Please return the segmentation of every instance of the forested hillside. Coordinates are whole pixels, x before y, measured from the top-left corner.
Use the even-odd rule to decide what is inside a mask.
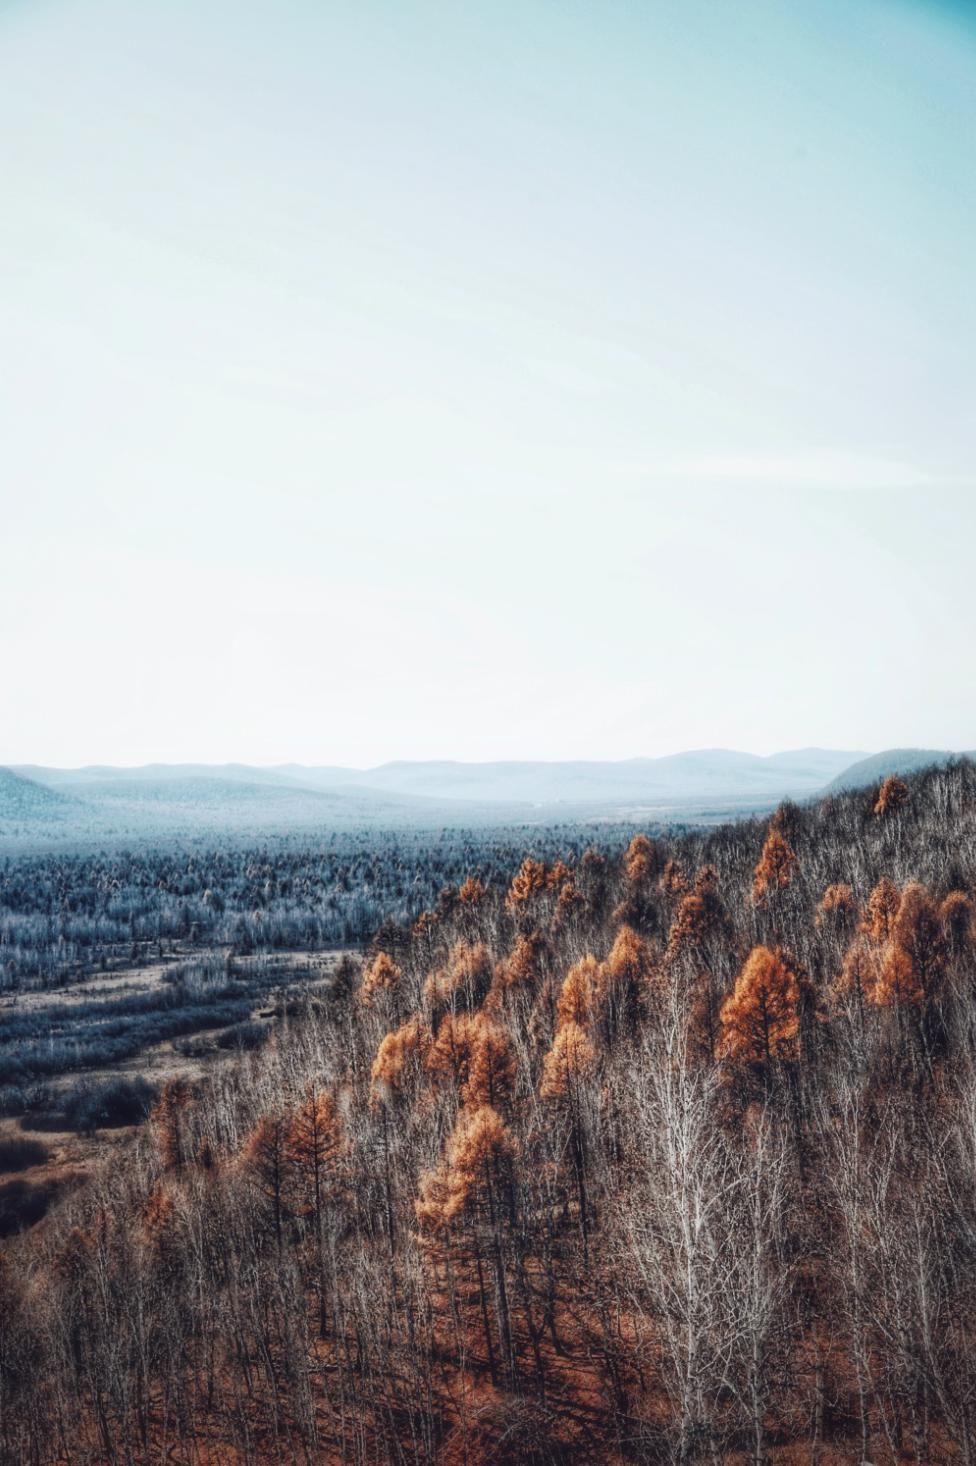
[[[290,1011],[271,1043],[197,1084],[169,1084],[123,1166],[115,1165],[0,1252],[0,1458],[5,1462],[311,1462],[388,1463],[751,1462],[971,1462],[976,1454],[976,766],[966,761],[772,816],[670,839],[633,838],[621,857],[595,850],[568,859],[528,857],[505,875],[472,868],[409,923],[384,922],[361,967],[344,962],[330,992]]]

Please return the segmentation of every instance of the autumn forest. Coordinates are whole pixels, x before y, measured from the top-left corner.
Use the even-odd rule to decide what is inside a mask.
[[[470,863],[418,914],[376,915],[374,935],[336,963],[328,987],[289,1002],[262,1047],[161,1088],[118,1162],[95,1169],[36,1225],[0,1243],[0,1461],[6,1463],[313,1463],[551,1466],[561,1463],[976,1463],[976,766],[964,760],[858,791],[707,830],[625,837],[563,857]]]

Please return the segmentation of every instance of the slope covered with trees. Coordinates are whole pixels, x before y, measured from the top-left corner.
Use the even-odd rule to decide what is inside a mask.
[[[904,778],[909,774],[929,768],[942,765],[956,757],[973,758],[976,754],[971,751],[958,755],[951,754],[946,750],[909,748],[905,749],[887,749],[854,762],[835,776],[822,792],[830,794],[876,786],[887,777],[894,775]]]
[[[0,835],[45,831],[60,820],[71,818],[76,804],[71,798],[28,778],[20,776],[0,766]]]
[[[971,1462],[976,1454],[976,997],[976,767],[964,762],[772,817],[666,841],[636,836],[618,858],[593,850],[572,861],[526,858],[502,883],[471,873],[408,924],[384,923],[360,967],[343,963],[331,995],[290,1016],[273,1043],[194,1089],[181,1082],[165,1089],[125,1168],[117,1166],[0,1252],[0,1449],[3,1461],[586,1462]]]

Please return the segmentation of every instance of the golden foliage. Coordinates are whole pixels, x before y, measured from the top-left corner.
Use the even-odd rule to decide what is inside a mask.
[[[527,856],[513,879],[506,900],[506,906],[510,909],[514,909],[530,900],[534,896],[546,888],[546,869],[543,863]]]
[[[562,928],[577,914],[585,908],[585,898],[573,882],[566,882],[560,889],[553,917],[553,931],[558,931]]]
[[[827,917],[842,919],[850,918],[856,909],[856,903],[852,887],[845,883],[833,883],[826,888],[817,909],[817,924],[822,925]]]
[[[462,987],[476,996],[486,991],[492,977],[493,965],[488,949],[484,942],[472,943],[460,941],[449,952],[449,967],[455,987]]]
[[[895,775],[891,775],[884,779],[880,785],[874,809],[874,814],[879,817],[896,811],[904,805],[908,798],[908,788],[905,781]]]
[[[271,1114],[262,1117],[248,1134],[241,1149],[241,1159],[248,1165],[252,1165],[260,1170],[269,1158],[276,1164],[283,1164],[285,1138],[287,1126],[283,1115]]]
[[[515,1140],[500,1116],[491,1106],[481,1105],[461,1114],[448,1148],[448,1160],[453,1172],[461,1178],[467,1190],[473,1185],[479,1170],[490,1162],[505,1156],[513,1157],[516,1149]]]
[[[486,945],[482,942],[472,943],[462,939],[453,944],[447,955],[444,966],[428,976],[423,989],[425,999],[432,1005],[452,1003],[461,992],[473,1002],[479,1002],[490,987],[492,976],[492,961]]]
[[[752,895],[754,904],[759,905],[771,890],[783,889],[791,883],[797,863],[796,855],[780,829],[774,825],[770,828],[754,873]]]
[[[694,952],[705,939],[719,930],[723,922],[724,914],[717,890],[717,877],[713,867],[705,866],[697,873],[693,889],[682,896],[670,930],[665,956],[668,961],[674,961],[685,953]]]
[[[895,884],[888,877],[883,877],[872,890],[868,899],[865,915],[861,923],[861,929],[876,945],[881,945],[889,939],[894,921],[901,902],[901,894]]]
[[[892,927],[892,938],[909,953],[917,964],[928,970],[940,967],[944,963],[945,947],[940,906],[922,882],[912,881],[904,887]]]
[[[515,1076],[515,1062],[509,1038],[506,1031],[479,1012],[445,1016],[439,1026],[435,1040],[427,1052],[427,1068],[432,1074],[450,1076],[457,1085],[463,1103],[470,1105],[501,1103],[510,1096]]]
[[[546,875],[546,886],[550,889],[561,890],[566,884],[574,882],[574,872],[563,860],[557,859]]]
[[[445,1161],[441,1161],[438,1165],[422,1174],[420,1178],[418,1193],[414,1207],[421,1234],[429,1233],[436,1234],[446,1229],[459,1208],[452,1191],[450,1171]]]
[[[830,997],[834,1000],[853,994],[861,1000],[874,1001],[874,993],[879,977],[879,953],[862,936],[852,943],[845,954],[841,969],[830,985]]]
[[[540,1093],[543,1098],[558,1098],[566,1095],[578,1080],[591,1071],[595,1058],[594,1049],[585,1031],[577,1022],[567,1021],[558,1029],[551,1050],[545,1055]]]
[[[945,923],[945,901],[940,905],[922,883],[911,882],[901,892],[888,878],[882,878],[871,893],[860,929],[871,945],[870,954],[855,956],[863,950],[863,943],[852,948],[847,957],[864,968],[870,957],[874,964],[875,980],[861,984],[863,993],[877,1006],[886,1007],[898,1004],[919,1004],[930,994],[941,976],[948,960],[950,936]]]
[[[421,1019],[414,1017],[396,1030],[385,1035],[380,1044],[371,1069],[371,1098],[375,1100],[390,1091],[396,1092],[401,1089],[406,1072],[413,1061],[416,1066],[422,1061],[432,1041],[432,1037],[427,1026]]]
[[[461,1090],[462,1103],[472,1106],[497,1106],[511,1098],[516,1072],[516,1062],[507,1031],[479,1014],[475,1020],[473,1043],[466,1081]]]
[[[751,952],[736,982],[733,993],[727,998],[720,1012],[719,1056],[743,1062],[763,1062],[776,1058],[793,1058],[798,1050],[800,989],[797,977],[780,952],[758,945]]]
[[[910,882],[904,889],[890,924],[890,935],[882,953],[880,977],[872,999],[881,1006],[897,1003],[919,1003],[932,992],[945,968],[948,951],[939,905],[925,886],[918,882]]]
[[[513,987],[534,985],[541,976],[541,959],[546,947],[546,940],[538,929],[518,935],[511,952],[498,964],[493,981],[495,988],[503,990]]]
[[[572,966],[564,979],[556,1005],[557,1023],[559,1027],[569,1023],[585,1026],[591,1021],[603,983],[601,964],[590,953]]]
[[[687,882],[681,862],[675,858],[671,857],[665,862],[659,882],[659,887],[663,894],[673,899],[682,896],[687,889]]]
[[[439,924],[439,918],[435,912],[427,910],[420,913],[411,927],[411,936],[418,941],[431,941]]]
[[[474,876],[469,876],[459,888],[458,897],[461,904],[465,906],[476,906],[482,901],[485,895],[485,889],[480,880]]]
[[[636,985],[646,984],[653,974],[654,964],[650,947],[631,927],[624,925],[618,932],[603,969],[608,979],[614,983],[630,982]]]
[[[890,941],[884,947],[880,956],[877,981],[868,995],[871,1002],[882,1008],[902,1003],[916,1004],[922,1001],[924,994],[909,953],[895,941]]]
[[[653,844],[645,834],[638,834],[633,837],[624,856],[624,870],[626,878],[630,885],[640,885],[650,880],[653,876],[655,868],[655,854]]]
[[[490,1105],[480,1105],[462,1112],[448,1143],[445,1158],[436,1168],[422,1176],[415,1212],[422,1231],[441,1232],[472,1202],[482,1182],[490,1185],[490,1168],[515,1156],[516,1142],[497,1112]]]
[[[473,1038],[471,1031],[473,1015],[447,1013],[441,1020],[434,1038],[425,1055],[425,1066],[429,1073],[440,1076],[450,1076],[459,1088],[466,1080]]]
[[[704,901],[697,892],[692,891],[687,893],[682,897],[670,929],[666,950],[666,959],[673,962],[684,953],[695,948],[706,933],[707,915]]]
[[[378,992],[394,990],[399,983],[402,975],[399,967],[387,952],[380,950],[365,968],[362,981],[361,996],[364,1003],[371,1003]]]

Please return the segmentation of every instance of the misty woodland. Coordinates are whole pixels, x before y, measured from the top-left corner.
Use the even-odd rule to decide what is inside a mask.
[[[974,1462],[976,1448],[976,766],[962,761],[753,821],[514,860],[508,870],[473,846],[425,909],[380,911],[364,954],[336,956],[323,983],[290,986],[256,1041],[155,1087],[107,1160],[58,1195],[40,1221],[11,1231],[0,1252],[0,1458],[6,1463],[180,1462],[490,1463],[653,1462]],[[79,911],[100,879],[116,881],[115,923],[101,914],[75,970],[107,973],[160,894],[149,881],[139,910],[126,908],[124,871],[61,855],[48,860],[45,913],[15,913],[38,883],[15,858],[1,868],[6,981],[39,1001],[57,956],[27,962],[27,932],[54,931],[70,891]],[[182,1000],[247,979],[242,947],[273,951],[272,926],[254,922],[218,973],[184,964]],[[7,1112],[54,1102],[41,1064],[7,1079]],[[238,862],[212,858],[200,909],[213,915],[233,904]],[[309,904],[286,862],[260,872],[266,903]],[[278,943],[314,952],[323,934],[311,921]]]

